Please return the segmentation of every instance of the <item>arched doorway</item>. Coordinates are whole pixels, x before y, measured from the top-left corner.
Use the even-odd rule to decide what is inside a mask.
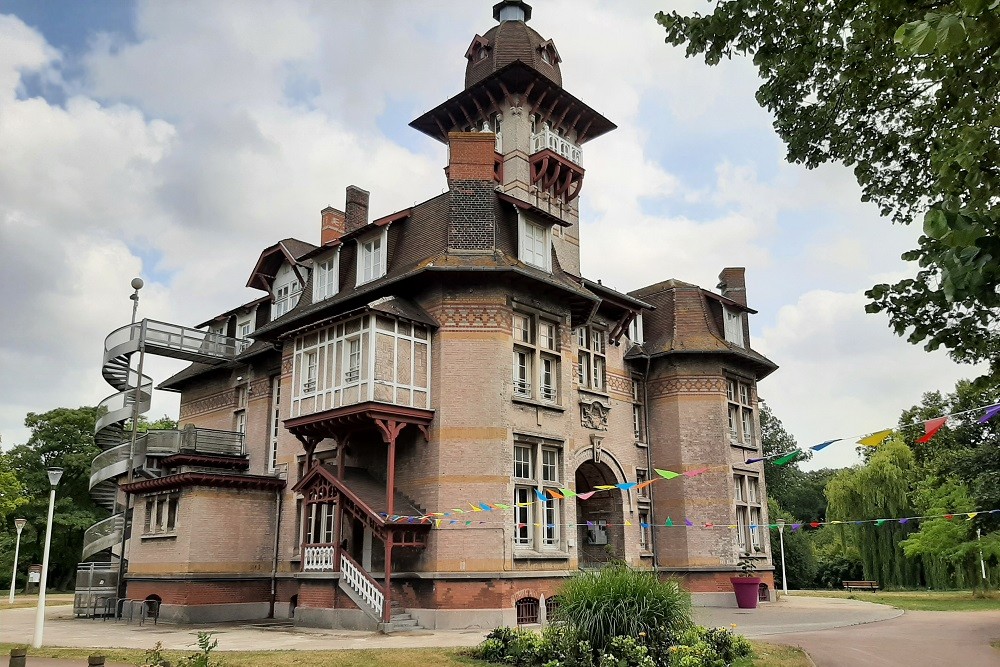
[[[624,516],[621,491],[614,489],[605,491],[598,490],[588,500],[576,502],[579,567],[584,568],[599,567],[613,560],[621,560],[625,559],[624,536]],[[586,461],[577,468],[575,474],[576,490],[578,494],[594,490],[598,485],[613,485],[620,482],[606,463]]]

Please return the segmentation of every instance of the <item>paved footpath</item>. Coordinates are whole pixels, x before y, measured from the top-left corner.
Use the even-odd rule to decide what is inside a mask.
[[[951,612],[908,611],[900,617],[872,624],[816,631],[773,635],[765,637],[765,641],[801,647],[810,655],[817,667],[938,667],[944,665],[959,667],[997,667],[1000,663],[1000,650],[989,645],[1000,640],[1000,611]]]

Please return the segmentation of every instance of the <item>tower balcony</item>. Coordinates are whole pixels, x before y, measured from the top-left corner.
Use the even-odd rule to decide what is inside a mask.
[[[572,142],[553,131],[550,128],[546,127],[539,132],[532,134],[531,143],[531,151],[532,155],[547,149],[573,163],[582,166],[582,148],[577,144]]]

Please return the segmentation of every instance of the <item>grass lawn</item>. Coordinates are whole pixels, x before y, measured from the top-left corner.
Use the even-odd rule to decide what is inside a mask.
[[[1000,592],[979,593],[975,597],[971,591],[900,591],[854,592],[832,590],[806,590],[790,592],[790,596],[830,597],[851,599],[888,605],[905,610],[926,611],[973,611],[1000,610]]]
[[[301,667],[367,667],[374,664],[383,667],[422,667],[429,665],[448,667],[486,667],[491,664],[470,658],[462,654],[468,649],[393,649],[322,651],[249,651],[243,652],[217,651],[211,654],[223,662],[224,667],[268,667],[278,665]],[[756,642],[752,642],[759,657],[750,662],[740,663],[737,667],[808,667],[809,661],[799,649]],[[103,654],[108,661],[139,665],[144,654],[142,650],[115,649],[47,648],[29,649],[28,656],[81,659],[92,654]],[[178,658],[192,654],[191,652],[163,651],[163,656],[175,664]],[[24,645],[0,643],[0,651],[6,655],[12,647]]]
[[[0,603],[0,611],[8,609],[16,609],[30,607],[37,607],[38,595],[16,595],[13,605],[8,603],[8,595],[4,594]],[[74,597],[74,593],[47,593],[46,598],[46,607],[73,604]]]

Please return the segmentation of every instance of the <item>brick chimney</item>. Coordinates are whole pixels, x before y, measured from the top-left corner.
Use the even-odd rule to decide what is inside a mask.
[[[450,159],[447,172],[449,184],[449,214],[448,249],[463,251],[492,251],[495,246],[496,231],[494,163],[495,159],[495,135],[491,133],[465,132],[451,132],[449,136],[449,151]]]
[[[721,295],[744,306],[747,306],[747,300],[745,282],[745,267],[728,267],[723,269],[719,276],[719,282],[717,286],[720,289]]]
[[[346,194],[345,218],[346,226],[346,233],[350,233],[368,224],[368,213],[370,192],[352,185],[347,187]]]
[[[346,222],[345,213],[327,205],[321,212],[321,245],[327,245],[340,238],[346,231]]]

